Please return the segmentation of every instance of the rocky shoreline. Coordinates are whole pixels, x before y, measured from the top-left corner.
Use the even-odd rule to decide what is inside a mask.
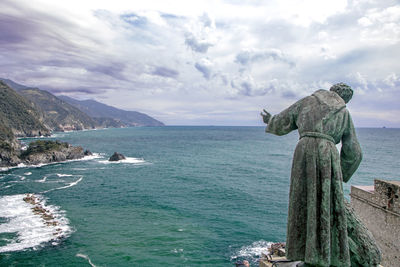
[[[89,151],[84,149],[80,146],[73,146],[65,142],[54,141],[46,140],[38,140],[30,143],[26,150],[9,148],[2,149],[0,146],[0,167],[14,167],[20,164],[31,165],[35,165],[59,162],[70,160],[80,159],[84,157],[93,154]]]
[[[33,206],[31,209],[35,215],[36,215],[40,216],[43,220],[43,222],[46,226],[51,227],[55,227],[60,226],[60,222],[57,220],[56,215],[51,212],[50,210],[45,208],[42,204],[39,198],[34,194],[30,194],[28,193],[23,199],[26,203],[30,204]],[[56,228],[54,233],[53,234],[54,237],[60,239],[62,238],[62,228]]]

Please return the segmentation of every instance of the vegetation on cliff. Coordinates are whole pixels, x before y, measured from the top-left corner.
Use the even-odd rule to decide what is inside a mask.
[[[151,117],[146,114],[135,111],[128,111],[120,109],[98,102],[94,100],[78,100],[71,98],[67,96],[60,96],[58,97],[78,108],[90,116],[94,118],[105,117],[111,118],[120,122],[128,126],[164,126],[163,123]]]
[[[0,78],[0,167],[9,166],[14,166],[20,163],[35,164],[61,161],[83,157],[85,153],[81,147],[73,147],[65,143],[39,140],[32,143],[26,151],[21,151],[20,144],[16,137],[32,137],[45,135],[50,135],[51,131],[81,130],[85,129],[134,126],[160,126],[165,125],[145,114],[133,111],[124,111],[92,100],[80,101],[63,96],[63,100],[46,91],[18,84],[10,80]]]
[[[47,163],[55,162],[59,162],[67,160],[78,159],[84,157],[85,153],[82,147],[78,146],[72,146],[65,142],[46,140],[36,140],[38,141],[31,142],[26,150],[21,153],[20,158],[25,164],[34,164],[32,165]]]
[[[39,117],[49,129],[57,131],[74,130],[115,127],[117,128],[131,126],[164,126],[163,123],[151,117],[146,114],[135,111],[126,111],[92,100],[78,100],[65,96],[56,96],[47,91],[25,86],[8,79],[0,78],[0,81],[2,81],[15,90],[27,100],[38,112]]]
[[[29,102],[4,83],[0,81],[0,140],[13,140],[14,138],[10,133],[16,136],[37,136],[50,134],[50,132],[39,119],[41,117],[36,108],[32,106]]]
[[[30,155],[37,153],[42,153],[51,151],[56,150],[60,150],[63,148],[68,148],[69,144],[65,142],[46,140],[36,140],[38,141],[34,141],[29,144],[27,149],[21,153],[21,158],[25,158]]]
[[[44,123],[52,130],[58,131],[73,130],[92,129],[96,127],[97,123],[90,117],[86,114],[75,107],[58,98],[52,94],[46,91],[35,88],[26,88],[18,91],[20,94],[34,103],[35,108],[41,111],[43,115],[44,119]]]

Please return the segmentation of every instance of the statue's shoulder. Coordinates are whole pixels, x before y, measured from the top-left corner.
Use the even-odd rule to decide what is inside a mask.
[[[345,107],[345,103],[343,99],[336,93],[335,92],[322,89],[316,91],[311,95],[317,98],[320,103],[323,103],[330,106],[334,106],[338,108],[343,108]]]
[[[312,95],[313,96],[322,96],[326,97],[331,95],[332,92],[329,91],[324,89],[319,89],[315,91]]]

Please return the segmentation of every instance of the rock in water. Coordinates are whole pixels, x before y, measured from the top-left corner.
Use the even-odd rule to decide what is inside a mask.
[[[127,158],[123,155],[117,152],[113,152],[115,153],[109,158],[109,161],[117,161],[126,159]]]

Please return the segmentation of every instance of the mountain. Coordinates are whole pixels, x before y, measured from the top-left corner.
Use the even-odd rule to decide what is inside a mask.
[[[40,113],[34,106],[6,84],[0,80],[0,166],[6,166],[15,165],[20,162],[18,157],[20,146],[15,136],[19,137],[49,135],[51,133],[40,120]]]
[[[37,115],[49,129],[56,131],[92,129],[98,126],[98,122],[77,108],[63,101],[47,91],[22,85],[8,79],[0,79],[10,87],[17,91],[21,95],[34,107],[40,112]]]
[[[17,90],[20,94],[29,100],[33,102],[37,109],[41,110],[44,115],[44,123],[51,129],[57,131],[91,129],[95,128],[98,123],[86,114],[75,107],[62,100],[58,98],[52,94],[46,91],[35,88],[26,88],[28,89]]]
[[[145,114],[135,111],[127,111],[120,109],[98,102],[94,100],[77,100],[73,98],[66,96],[61,95],[59,98],[73,105],[90,116],[94,118],[111,118],[116,120],[128,126],[164,126],[163,123]]]
[[[40,112],[28,101],[11,88],[4,82],[0,81],[0,123],[2,127],[9,130],[2,130],[2,138],[11,140],[14,137],[10,136],[10,132],[14,135],[19,137],[45,135],[50,134],[49,129],[48,130],[40,119],[41,117]]]
[[[0,79],[2,81],[15,90],[28,101],[29,104],[38,111],[37,116],[50,130],[60,131],[71,130],[77,130],[97,128],[137,126],[163,126],[163,123],[145,114],[134,111],[127,111],[103,104],[93,100],[87,100],[81,101],[65,96],[55,96],[47,91],[22,85],[8,79]]]
[[[10,87],[14,89],[15,90],[19,90],[26,89],[30,88],[30,87],[16,83],[13,81],[9,79],[0,78],[0,81],[2,81]]]

